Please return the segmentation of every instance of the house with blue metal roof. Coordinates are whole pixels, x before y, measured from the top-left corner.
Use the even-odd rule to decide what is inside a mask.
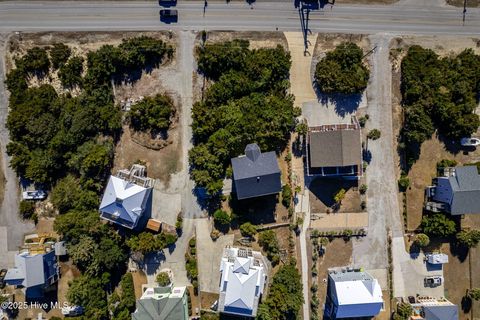
[[[134,165],[131,170],[122,170],[118,172],[117,176],[112,175],[109,180],[104,193],[100,206],[100,217],[111,222],[129,229],[136,229],[142,226],[147,219],[148,213],[147,211],[153,187],[151,179],[145,177],[144,166]]]
[[[275,194],[281,192],[281,173],[275,151],[262,153],[258,145],[254,144],[248,144],[245,149],[245,154],[231,159],[233,174],[234,185],[236,194],[239,200]]]
[[[35,254],[28,251],[22,252],[15,256],[15,267],[8,270],[4,280],[7,285],[12,285],[18,287],[23,288],[27,299],[43,298],[44,292],[56,282],[59,278],[59,269],[54,249],[48,252]]]

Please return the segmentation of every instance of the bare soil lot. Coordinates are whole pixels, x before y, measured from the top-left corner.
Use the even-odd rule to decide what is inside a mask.
[[[310,185],[309,191],[310,193],[310,200],[311,212],[316,213],[326,213],[328,209],[330,212],[334,210],[330,209],[335,205],[334,197],[342,188],[346,190],[345,197],[340,206],[335,212],[361,212],[362,210],[360,205],[361,201],[360,195],[358,191],[358,181],[353,181],[329,178],[316,178]]]
[[[464,5],[464,0],[446,0],[447,4],[458,7],[463,7]],[[480,0],[468,0],[467,3],[467,7],[480,7]]]
[[[250,49],[267,48],[274,48],[279,44],[286,49],[288,48],[287,40],[282,32],[267,32],[247,31],[243,32],[215,31],[211,31],[207,33],[207,43],[222,42],[227,41],[231,41],[235,39],[242,39],[250,41]],[[201,34],[199,34],[197,38],[198,45],[201,41]]]
[[[324,256],[320,256],[317,262],[318,277],[317,275],[318,283],[317,281],[318,288],[317,295],[320,302],[320,306],[318,312],[320,318],[323,314],[323,310],[321,309],[324,304],[326,300],[328,273],[328,268],[347,266],[351,263],[352,251],[352,242],[350,241],[346,242],[342,239],[335,239],[326,246],[326,252]],[[312,261],[310,256],[308,261]]]

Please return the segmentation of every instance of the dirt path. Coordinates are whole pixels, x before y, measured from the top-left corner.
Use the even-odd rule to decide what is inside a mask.
[[[34,230],[34,223],[26,223],[19,218],[18,211],[19,200],[18,179],[14,171],[9,166],[10,159],[6,153],[6,146],[9,141],[9,133],[5,126],[8,113],[8,93],[4,85],[5,69],[5,62],[4,60],[8,38],[8,34],[0,34],[0,140],[1,166],[4,170],[5,182],[4,198],[1,204],[0,211],[0,227],[6,227],[7,232],[6,241],[1,241],[0,246],[0,267],[8,267],[13,265],[13,256],[12,251],[16,251],[18,247],[23,241],[24,233]],[[10,250],[10,253],[5,252]]]

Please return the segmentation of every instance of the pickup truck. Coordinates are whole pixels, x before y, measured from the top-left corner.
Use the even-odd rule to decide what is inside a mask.
[[[424,282],[425,287],[432,287],[430,288],[436,287],[441,285],[443,281],[443,277],[441,276],[427,276],[429,277],[425,277]]]

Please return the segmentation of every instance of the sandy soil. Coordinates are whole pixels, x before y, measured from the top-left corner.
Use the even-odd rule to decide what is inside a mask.
[[[220,31],[211,31],[207,33],[207,43],[218,42],[231,41],[235,39],[242,39],[249,40],[250,44],[250,49],[267,48],[275,48],[279,44],[286,49],[288,48],[287,41],[282,32],[267,32],[247,31],[243,32],[239,31],[238,32]],[[197,45],[200,44],[201,38],[200,33],[197,37]]]
[[[360,212],[362,211],[360,206],[361,200],[358,190],[358,181],[353,181],[334,179],[322,179],[318,178],[312,182],[309,189],[310,191],[310,197],[311,213],[326,213],[328,209],[332,211],[331,207],[335,204],[333,199],[336,193],[342,188],[347,191],[339,209],[338,212]]]
[[[144,272],[140,270],[138,271],[132,272],[132,276],[134,284],[135,295],[136,299],[138,299],[142,296],[143,292],[142,289],[142,285],[147,284],[147,278]]]
[[[453,6],[462,7],[464,6],[464,0],[446,0],[446,3]],[[467,7],[480,7],[480,0],[469,0],[465,2],[467,3]]]

